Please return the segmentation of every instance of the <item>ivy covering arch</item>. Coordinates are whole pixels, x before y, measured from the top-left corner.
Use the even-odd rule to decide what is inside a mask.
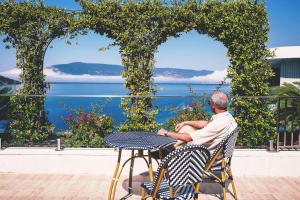
[[[155,119],[157,113],[157,109],[153,108],[151,95],[155,94],[156,90],[153,81],[153,70],[155,62],[154,57],[159,45],[166,41],[169,36],[177,36],[187,27],[184,23],[179,21],[180,17],[184,16],[182,12],[185,11],[178,6],[169,7],[165,6],[161,1],[146,1],[136,2],[130,1],[123,3],[120,1],[101,1],[96,3],[85,0],[80,0],[81,4],[83,8],[82,21],[89,28],[102,35],[104,35],[115,40],[115,45],[120,45],[120,52],[122,59],[122,63],[126,70],[122,75],[125,79],[125,87],[129,90],[129,94],[133,98],[122,99],[122,107],[126,115],[126,121],[120,127],[121,131],[136,130],[152,131],[156,129],[158,125]]]
[[[11,97],[10,121],[7,133],[7,139],[16,144],[22,144],[41,142],[47,139],[53,131],[53,126],[48,122],[44,106],[44,96],[49,85],[45,81],[45,75],[43,74],[44,62],[44,58],[46,51],[53,40],[64,36],[71,30],[67,29],[74,24],[74,15],[55,8],[44,5],[42,1],[30,1],[18,3],[12,0],[8,1],[0,1],[0,32],[5,35],[3,42],[7,44],[7,48],[16,48],[16,62],[17,68],[21,69],[21,73],[20,78],[22,82],[22,87],[13,94],[17,95]],[[28,96],[18,96],[24,94]]]
[[[232,79],[231,90],[231,95],[235,96],[232,107],[236,120],[242,129],[239,139],[239,144],[247,146],[256,146],[266,142],[271,137],[267,132],[272,129],[273,117],[266,103],[258,98],[245,98],[241,96],[264,96],[269,94],[268,81],[272,75],[272,70],[266,59],[271,55],[264,45],[267,41],[269,28],[266,10],[264,4],[256,0],[213,0],[205,2],[189,1],[175,1],[170,5],[157,0],[137,1],[128,1],[122,2],[113,0],[93,2],[86,0],[80,0],[83,10],[83,21],[94,31],[114,39],[119,46],[125,71],[123,75],[125,79],[125,86],[130,90],[129,95],[146,97],[144,98],[133,98],[123,101],[123,107],[128,117],[128,121],[121,128],[128,130],[152,130],[156,128],[157,124],[154,118],[155,113],[149,96],[155,93],[152,77],[152,70],[155,62],[154,57],[158,47],[170,37],[177,37],[182,32],[187,32],[194,29],[201,34],[205,34],[223,43],[228,50],[227,54],[230,58],[230,65],[228,69],[228,77]]]
[[[228,69],[228,76],[232,79],[231,90],[231,95],[235,96],[232,107],[236,120],[242,129],[239,139],[240,144],[248,146],[255,146],[266,142],[270,136],[266,132],[272,129],[273,117],[266,103],[257,98],[242,98],[242,96],[260,96],[269,95],[268,81],[272,74],[271,68],[265,59],[271,55],[265,45],[269,28],[267,16],[264,4],[257,0],[216,0],[200,1],[192,0],[167,3],[157,0],[133,1],[103,0],[94,1],[78,0],[83,9],[79,19],[80,23],[74,22],[72,16],[60,10],[44,6],[38,9],[34,3],[26,3],[27,7],[17,9],[20,4],[14,3],[14,10],[8,11],[6,4],[0,4],[0,21],[0,30],[10,36],[6,41],[12,43],[19,53],[19,58],[25,59],[20,66],[29,78],[23,80],[23,84],[29,86],[21,92],[28,94],[45,94],[44,76],[41,70],[43,56],[47,48],[41,48],[36,51],[36,41],[43,42],[42,38],[53,39],[67,34],[66,27],[73,25],[77,30],[89,29],[115,40],[115,45],[120,46],[120,52],[125,70],[122,75],[125,79],[125,87],[129,89],[129,93],[133,98],[123,99],[122,103],[127,119],[121,126],[120,130],[155,130],[158,125],[155,119],[157,111],[153,106],[151,96],[156,92],[152,77],[155,61],[154,57],[158,47],[170,37],[177,37],[183,32],[187,32],[193,29],[201,34],[205,34],[223,43],[228,50],[227,54],[230,58],[230,65]],[[18,27],[19,23],[14,19],[25,18],[23,25]],[[19,51],[20,42],[24,43],[26,51]],[[14,34],[18,34],[18,41],[13,38]],[[34,92],[31,88],[39,88],[38,92]],[[11,32],[16,27],[17,32]],[[55,29],[56,35],[51,35]],[[32,112],[37,112],[36,108]]]
[[[273,130],[274,122],[273,114],[270,110],[268,103],[265,99],[257,98],[260,96],[265,96],[269,95],[269,80],[273,75],[271,67],[267,60],[271,55],[270,51],[266,48],[266,44],[268,37],[269,25],[264,3],[261,3],[257,0],[243,0],[239,1],[210,1],[197,6],[196,26],[195,29],[201,34],[206,34],[222,42],[227,49],[227,55],[230,59],[230,65],[228,68],[228,77],[232,79],[231,86],[231,95],[235,97],[231,107],[234,113],[235,118],[241,127],[241,132],[237,142],[241,145],[251,147],[259,145],[266,144],[269,139],[274,136],[268,132]]]

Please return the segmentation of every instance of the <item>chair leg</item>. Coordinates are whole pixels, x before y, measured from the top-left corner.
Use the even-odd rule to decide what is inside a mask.
[[[195,191],[194,200],[199,200],[200,199],[199,196],[201,185],[201,183],[198,183],[195,188]]]
[[[226,198],[226,194],[225,181],[223,183],[223,180],[221,184],[222,184],[223,200],[224,200],[228,199]]]
[[[238,198],[237,199],[237,194],[235,184],[233,179],[232,178],[231,183],[234,195],[234,199],[237,200]]]
[[[145,200],[145,197],[146,193],[144,188],[141,188],[141,200]]]
[[[237,200],[238,198],[237,197],[237,193],[234,181],[231,169],[231,167],[229,167],[228,171],[229,179],[231,180],[231,184],[234,195],[234,199]]]
[[[223,200],[224,200],[228,199],[226,197],[226,187],[225,183],[226,179],[225,170],[225,161],[223,158],[222,162],[222,166],[221,179],[221,183],[223,195]]]

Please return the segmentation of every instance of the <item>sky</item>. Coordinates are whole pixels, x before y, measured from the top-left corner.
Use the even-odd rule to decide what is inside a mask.
[[[191,32],[182,34],[180,38],[171,38],[165,43],[160,46],[156,55],[156,67],[173,67],[198,70],[202,69],[217,70],[224,70],[229,64],[229,60],[226,54],[226,49],[221,42],[216,41],[207,36],[199,34],[192,30]],[[55,64],[59,64],[75,62],[100,63],[111,64],[121,64],[121,58],[118,51],[118,46],[106,51],[98,51],[98,49],[112,43],[110,39],[91,32],[87,35],[78,37],[76,42],[73,42],[73,45],[67,45],[63,39],[57,39],[52,44],[53,48],[49,49],[45,56],[45,66],[50,66]],[[300,46],[300,0],[266,0],[266,6],[270,25],[269,40],[266,47],[293,46]],[[0,72],[9,70],[15,68],[15,49],[6,50],[1,40],[0,45]],[[72,0],[45,0],[46,4],[69,9],[80,9],[80,5]]]

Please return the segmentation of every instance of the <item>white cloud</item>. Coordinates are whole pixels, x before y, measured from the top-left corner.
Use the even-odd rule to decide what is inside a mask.
[[[19,80],[19,75],[21,72],[21,70],[16,68],[6,71],[1,72],[0,75],[7,77],[12,79]]]
[[[97,82],[116,83],[121,83],[123,82],[123,78],[120,76],[107,76],[91,75],[87,74],[79,75],[72,75],[54,71],[52,68],[46,68],[45,67],[44,72],[46,75],[46,80],[50,82]]]
[[[90,75],[86,74],[82,75],[72,75],[54,71],[52,68],[45,68],[44,70],[44,74],[46,74],[46,80],[49,82],[94,82],[117,83],[121,83],[125,80],[120,76],[108,76]],[[204,76],[195,76],[191,78],[180,78],[168,77],[162,76],[154,77],[155,82],[158,83],[200,83],[204,84],[219,83],[225,78],[226,74],[226,69],[218,71],[215,71],[211,74]],[[18,77],[21,71],[20,69],[14,69],[3,72],[1,72],[1,75],[6,76],[6,77],[18,80]]]
[[[208,75],[202,76],[195,76],[191,78],[180,78],[168,77],[162,76],[154,77],[156,83],[191,83],[208,84],[219,83],[225,79],[227,72],[225,68],[224,70],[216,71]]]

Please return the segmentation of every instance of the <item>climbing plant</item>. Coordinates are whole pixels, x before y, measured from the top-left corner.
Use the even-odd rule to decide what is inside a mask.
[[[182,32],[187,32],[194,29],[201,34],[205,34],[223,43],[228,50],[227,54],[230,59],[230,66],[228,66],[228,76],[232,79],[231,94],[235,97],[232,106],[235,117],[242,129],[239,139],[240,145],[253,146],[265,143],[271,136],[266,133],[272,129],[274,120],[266,102],[258,98],[246,98],[241,96],[263,96],[269,94],[268,81],[272,74],[271,68],[266,59],[271,55],[264,45],[267,41],[269,28],[266,10],[263,2],[256,0],[234,0],[188,1],[174,1],[170,3],[162,3],[162,1],[102,1],[93,2],[86,0],[80,0],[84,10],[83,15],[90,28],[96,32],[114,39],[116,44],[120,46],[120,52],[125,70],[123,74],[125,78],[125,86],[130,90],[129,94],[133,96],[145,96],[149,98],[133,98],[123,101],[122,105],[129,120],[121,127],[125,129],[140,129],[147,130],[155,127],[154,119],[155,113],[149,96],[155,93],[152,78],[152,71],[154,64],[154,57],[158,46],[172,36],[177,37]]]
[[[47,49],[54,39],[64,36],[68,33],[68,28],[73,22],[73,14],[62,11],[53,7],[45,6],[42,1],[20,1],[9,0],[7,1],[1,1],[0,8],[0,30],[5,36],[3,42],[7,44],[6,48],[15,48],[16,52],[17,68],[21,69],[20,79],[22,83],[20,89],[14,92],[15,96],[11,98],[10,122],[7,133],[7,138],[16,144],[23,144],[37,142],[41,142],[47,138],[53,131],[53,126],[48,122],[44,106],[44,96],[48,86],[45,80],[45,75],[43,74],[44,58]]]
[[[270,137],[266,132],[272,128],[273,117],[265,102],[257,98],[242,98],[238,96],[259,96],[268,94],[268,80],[272,75],[271,68],[265,59],[271,55],[265,46],[268,30],[268,22],[264,4],[257,1],[244,0],[238,1],[209,1],[205,2],[187,1],[188,2],[178,1],[171,6],[158,1],[128,2],[124,3],[116,1],[100,1],[96,3],[83,0],[84,16],[90,21],[90,28],[101,34],[105,34],[109,37],[115,39],[116,44],[120,46],[120,52],[125,70],[123,75],[126,79],[125,86],[130,90],[129,95],[149,96],[155,92],[153,88],[152,73],[154,58],[158,46],[167,40],[171,36],[178,36],[180,32],[195,29],[201,34],[206,34],[213,38],[222,42],[227,48],[231,63],[228,69],[229,76],[232,80],[231,94],[236,97],[232,105],[235,116],[242,129],[241,136],[239,140],[240,144],[250,146],[257,145],[266,141]],[[149,126],[151,122],[144,119],[155,119],[148,116],[149,110],[152,106],[150,99],[141,99],[141,105],[135,97],[122,103],[123,107],[128,115],[129,120],[123,127],[131,129],[142,129],[146,127],[138,125],[143,123]]]
[[[122,130],[153,130],[158,126],[155,117],[158,111],[153,105],[151,97],[156,92],[153,80],[153,70],[155,62],[155,54],[159,46],[171,37],[177,37],[182,33],[195,29],[199,34],[205,34],[223,43],[228,50],[227,54],[230,59],[230,64],[228,68],[228,76],[231,80],[231,94],[234,98],[232,109],[236,119],[242,130],[238,141],[241,145],[254,146],[265,143],[270,137],[267,133],[273,127],[273,117],[266,102],[256,97],[269,94],[268,81],[272,74],[271,68],[266,59],[271,55],[264,45],[267,41],[269,28],[264,2],[257,0],[213,0],[203,1],[189,0],[166,2],[158,0],[132,1],[104,0],[93,1],[85,0],[79,0],[83,10],[78,21],[74,23],[72,15],[57,9],[45,6],[39,1],[20,3],[13,1],[1,1],[0,14],[0,30],[7,35],[5,41],[17,50],[17,64],[23,71],[21,78],[23,82],[23,87],[18,93],[44,95],[46,86],[42,72],[44,55],[48,46],[53,39],[63,36],[68,32],[67,27],[71,26],[76,30],[89,29],[114,40],[114,45],[120,46],[120,53],[125,70],[122,75],[125,79],[125,87],[129,89],[130,98],[122,100],[122,106],[127,118],[120,128]],[[13,114],[14,118],[10,123],[11,130],[22,130],[20,134],[20,140],[33,141],[28,137],[34,135],[34,141],[44,138],[45,129],[49,130],[43,107],[43,97],[36,101],[27,96],[27,100],[19,97],[14,99],[15,103]],[[37,136],[33,134],[32,130],[41,130]],[[256,98],[247,98],[254,95]],[[21,117],[20,112],[24,112]]]
[[[230,59],[230,64],[228,67],[228,77],[231,78],[231,95],[234,96],[233,102],[231,107],[238,124],[241,128],[241,132],[238,141],[240,145],[251,147],[264,144],[273,136],[267,132],[273,131],[274,121],[273,115],[268,106],[268,102],[258,97],[269,95],[269,88],[268,81],[273,74],[270,66],[266,59],[271,56],[265,45],[268,39],[268,34],[269,28],[267,14],[264,3],[256,0],[247,0],[231,1],[210,1],[197,5],[195,14],[196,30],[201,34],[206,34],[215,39],[222,42],[228,50],[227,55]]]
[[[80,0],[83,10],[82,20],[89,25],[91,29],[100,34],[104,34],[108,37],[114,39],[114,44],[119,46],[122,59],[122,63],[125,69],[122,75],[125,79],[125,87],[129,89],[129,94],[132,98],[123,99],[121,104],[126,116],[126,121],[119,128],[124,131],[137,130],[152,131],[156,129],[157,125],[155,118],[157,111],[153,106],[151,97],[156,91],[153,81],[153,70],[155,62],[154,57],[159,45],[166,41],[168,37],[177,35],[187,27],[184,23],[177,20],[181,13],[178,7],[170,7],[166,6],[160,1],[140,1],[136,2],[132,1],[123,2],[114,0],[93,2],[85,0]]]

